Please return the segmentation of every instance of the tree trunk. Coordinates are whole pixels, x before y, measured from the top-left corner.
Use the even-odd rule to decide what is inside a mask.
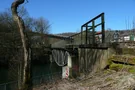
[[[25,0],[15,0],[12,4],[11,6],[12,14],[14,20],[18,25],[21,38],[23,51],[23,59],[22,63],[23,61],[22,66],[22,72],[21,76],[22,74],[21,87],[18,88],[21,90],[31,90],[31,75],[30,71],[31,59],[31,53],[30,44],[29,44],[27,35],[25,31],[25,27],[24,22],[20,16],[18,16],[17,9],[19,5],[23,4]]]

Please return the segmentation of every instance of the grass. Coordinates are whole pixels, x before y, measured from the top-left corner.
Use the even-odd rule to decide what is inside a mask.
[[[121,70],[123,67],[123,65],[122,64],[118,64],[112,63],[109,68],[109,69],[117,71]]]
[[[112,81],[113,79],[108,77],[108,78],[105,79],[106,82]]]
[[[135,66],[128,65],[120,64],[112,63],[109,68],[109,69],[117,71],[121,71],[119,70],[126,71],[131,73],[135,73]]]
[[[135,74],[135,68],[131,68],[131,70],[130,68],[128,72]]]

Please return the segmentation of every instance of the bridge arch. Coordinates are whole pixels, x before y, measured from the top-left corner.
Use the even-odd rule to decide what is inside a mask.
[[[58,66],[64,66],[68,64],[68,59],[70,55],[68,51],[60,50],[54,50],[56,49],[52,50],[52,57],[54,61],[55,61]]]

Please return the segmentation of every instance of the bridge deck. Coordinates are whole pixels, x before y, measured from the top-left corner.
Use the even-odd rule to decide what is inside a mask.
[[[96,49],[108,49],[108,46],[106,44],[94,45],[89,44],[85,44],[83,45],[79,45],[79,48],[83,48]]]

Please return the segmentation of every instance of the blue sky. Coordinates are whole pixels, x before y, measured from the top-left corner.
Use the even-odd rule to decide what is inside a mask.
[[[41,16],[49,20],[50,24],[52,25],[51,28],[51,33],[73,32],[79,32],[80,30],[81,25],[88,21],[97,15],[103,12],[105,13],[105,29],[110,28],[114,30],[117,29],[128,29],[132,28],[132,23],[134,18],[135,20],[135,0],[29,0],[29,3],[25,4],[24,5],[28,11],[31,17],[36,17],[34,18],[41,17]],[[1,0],[0,7],[0,12],[5,10],[10,7],[11,3],[15,0]]]

